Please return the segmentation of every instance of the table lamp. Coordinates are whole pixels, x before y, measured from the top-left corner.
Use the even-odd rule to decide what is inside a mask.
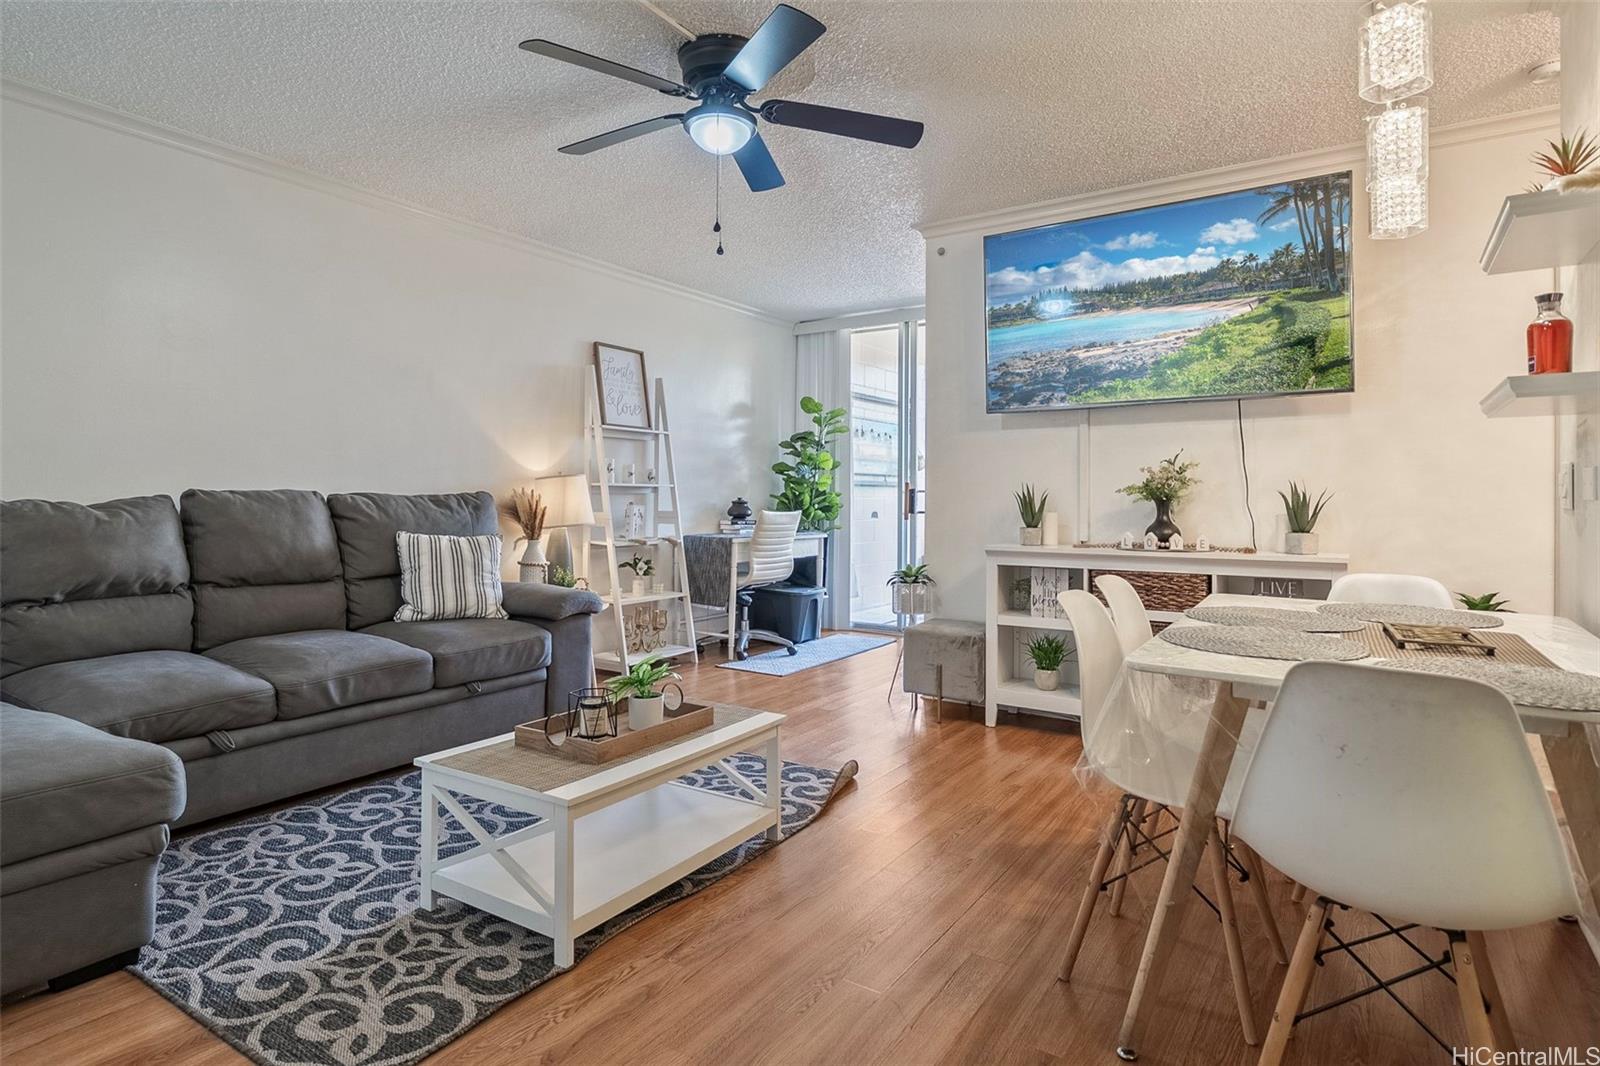
[[[575,577],[587,577],[589,527],[595,524],[595,517],[591,502],[590,492],[585,474],[562,474],[538,478],[534,486],[547,508],[546,527],[566,529],[569,559]]]

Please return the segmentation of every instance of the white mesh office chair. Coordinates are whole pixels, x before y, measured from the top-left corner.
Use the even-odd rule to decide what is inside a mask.
[[[1175,742],[1159,753],[1147,752],[1144,758],[1123,758],[1123,753],[1092,750],[1111,734],[1102,730],[1101,715],[1125,655],[1109,613],[1096,597],[1081,589],[1061,593],[1058,599],[1067,615],[1077,649],[1081,706],[1081,732],[1091,760],[1122,795],[1103,834],[1069,939],[1059,978],[1069,982],[1100,892],[1110,890],[1113,916],[1119,910],[1123,887],[1138,849],[1147,845],[1159,853],[1161,849],[1147,827],[1147,818],[1165,808],[1173,817],[1185,801],[1198,749],[1191,745]],[[1222,923],[1241,1025],[1247,1045],[1259,1043],[1227,870],[1230,864],[1221,836],[1214,829],[1207,844],[1215,891],[1215,906]],[[1238,850],[1239,867],[1280,963],[1288,961],[1266,895],[1260,861],[1246,847]],[[1226,789],[1217,813],[1222,819],[1231,814],[1231,798]],[[1168,739],[1154,734],[1147,738],[1153,746]],[[1118,865],[1117,872],[1107,879],[1114,857]]]
[[[748,658],[748,645],[752,638],[784,646],[790,655],[798,653],[795,644],[775,632],[750,629],[749,613],[755,588],[785,581],[793,573],[795,539],[801,517],[800,512],[786,512],[763,510],[758,513],[757,520],[749,545],[749,570],[739,576],[738,602],[740,610],[735,650],[736,657],[741,660]]]
[[[1235,809],[1233,832],[1284,873],[1318,893],[1310,905],[1259,1063],[1275,1066],[1304,1007],[1315,967],[1325,955],[1352,951],[1328,917],[1336,904],[1371,912],[1393,933],[1422,925],[1446,930],[1451,950],[1412,971],[1364,990],[1372,993],[1451,964],[1471,1046],[1510,1051],[1517,1048],[1498,993],[1481,933],[1540,922],[1575,912],[1580,905],[1567,852],[1513,706],[1502,692],[1475,681],[1344,663],[1306,662],[1289,670],[1249,765]],[[1427,1030],[1447,1050],[1449,1043]]]
[[[1124,655],[1129,653],[1153,638],[1153,629],[1147,612],[1134,586],[1124,578],[1110,574],[1102,574],[1095,579],[1095,584],[1108,602],[1118,638]]]
[[[1448,609],[1454,606],[1451,595],[1444,585],[1435,579],[1417,575],[1372,573],[1354,573],[1341,576],[1332,583],[1328,597],[1329,602],[1394,603]]]

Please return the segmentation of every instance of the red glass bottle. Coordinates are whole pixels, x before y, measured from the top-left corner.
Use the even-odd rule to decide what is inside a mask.
[[[1546,293],[1536,297],[1538,312],[1537,319],[1527,327],[1528,374],[1571,372],[1572,322],[1560,313],[1561,293]]]

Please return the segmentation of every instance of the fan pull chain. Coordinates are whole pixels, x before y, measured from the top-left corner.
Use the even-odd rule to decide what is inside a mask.
[[[721,235],[722,228],[720,222],[720,179],[723,155],[716,155],[715,201],[713,233],[718,235],[716,253],[719,257],[725,254]]]

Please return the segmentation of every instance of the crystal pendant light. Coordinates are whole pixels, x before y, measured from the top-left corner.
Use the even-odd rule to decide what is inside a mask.
[[[1425,0],[1373,0],[1360,32],[1360,73],[1359,94],[1363,99],[1376,103],[1390,103],[1429,90],[1433,81],[1431,50],[1431,13]]]
[[[1367,168],[1366,188],[1369,194],[1370,236],[1375,239],[1399,239],[1419,233],[1427,228],[1428,126],[1428,111],[1426,98],[1402,102],[1367,118]]]

